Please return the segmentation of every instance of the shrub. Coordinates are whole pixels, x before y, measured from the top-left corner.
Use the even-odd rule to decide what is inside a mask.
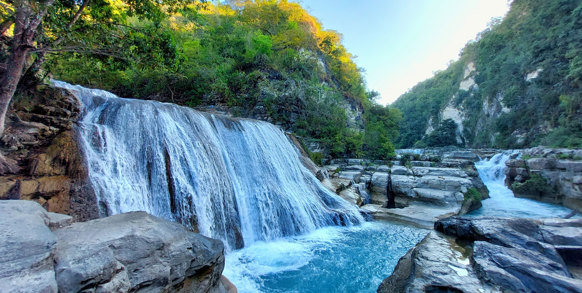
[[[552,192],[552,189],[545,178],[539,174],[532,174],[530,178],[523,183],[515,182],[511,186],[513,191],[520,194],[533,195],[541,196],[541,195]]]

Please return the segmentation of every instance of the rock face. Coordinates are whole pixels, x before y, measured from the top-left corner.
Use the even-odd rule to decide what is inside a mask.
[[[45,87],[27,95],[30,100],[23,99],[19,102],[15,102],[9,116],[5,133],[1,139],[0,150],[9,161],[14,162],[16,168],[3,172],[0,176],[0,199],[23,199],[36,201],[49,211],[71,215],[77,220],[85,220],[94,219],[99,217],[95,196],[87,178],[87,172],[80,147],[77,144],[77,135],[73,128],[81,113],[81,104],[76,98],[65,91]]]
[[[582,292],[582,280],[575,278],[569,270],[577,271],[580,267],[579,258],[582,254],[582,220],[572,220],[550,219],[537,221],[529,219],[469,218],[454,217],[440,221],[435,224],[436,230],[464,241],[473,242],[472,264],[480,279],[488,283],[516,292]]]
[[[380,285],[377,292],[582,292],[582,276],[576,274],[582,267],[580,260],[582,255],[582,220],[547,219],[543,220],[490,218],[473,218],[453,217],[436,222],[435,229],[439,232],[431,232],[427,237],[400,260],[392,275]]]
[[[523,159],[508,160],[506,163],[507,167],[506,172],[506,182],[518,197],[525,197],[552,203],[561,204],[572,209],[582,212],[582,150],[554,149],[539,147],[524,150],[522,154]]]
[[[129,291],[150,292],[227,292],[220,277],[224,266],[224,248],[221,242],[188,231],[181,225],[151,216],[143,212],[128,213],[86,222],[71,224],[70,217],[47,212],[39,205],[31,201],[0,201],[0,211],[2,215],[2,229],[11,237],[1,237],[0,255],[3,265],[0,269],[0,292],[125,292]],[[53,233],[48,227],[53,227]]]

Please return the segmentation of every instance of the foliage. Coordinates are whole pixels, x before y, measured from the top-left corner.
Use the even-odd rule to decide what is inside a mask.
[[[472,187],[471,189],[470,187],[464,195],[464,200],[466,201],[471,199],[477,201],[481,201],[483,198],[483,196],[476,188]]]
[[[112,28],[123,33],[124,45],[135,58],[116,59],[76,53],[65,53],[52,56],[47,67],[57,78],[70,82],[110,90],[121,96],[168,101],[193,107],[213,105],[225,109],[238,116],[267,118],[299,136],[315,139],[327,150],[326,156],[343,156],[383,158],[394,154],[392,141],[398,136],[399,112],[393,108],[385,108],[374,103],[374,94],[366,93],[363,77],[352,56],[341,43],[341,35],[334,31],[324,30],[318,20],[309,14],[299,4],[285,0],[230,0],[230,5],[207,3],[166,11],[166,16],[156,21],[127,16],[125,17],[132,30],[121,27]],[[366,113],[360,121],[349,121],[346,111],[349,107]],[[148,42],[152,38],[152,49]]]
[[[441,122],[438,128],[425,138],[427,146],[432,147],[441,147],[448,146],[457,145],[456,134],[457,128],[457,124],[451,119],[446,119]]]
[[[582,3],[578,0],[545,1],[541,0],[514,0],[504,21],[494,21],[487,30],[479,34],[476,41],[468,43],[461,53],[460,60],[451,64],[448,69],[421,83],[399,98],[393,105],[403,112],[401,127],[402,135],[398,141],[399,147],[409,147],[422,139],[430,118],[436,123],[439,119],[439,113],[452,98],[453,105],[465,111],[464,136],[470,146],[513,148],[542,144],[555,147],[582,147],[582,46]],[[474,77],[478,87],[469,92],[458,91],[464,67],[473,61],[477,72]],[[510,109],[510,113],[493,113],[494,117],[483,111],[485,103],[489,105],[500,103]],[[521,143],[514,137],[518,134],[525,134]],[[536,78],[525,78],[535,72],[539,73]]]
[[[530,175],[532,176],[523,183],[515,182],[511,186],[513,191],[519,194],[531,195],[540,196],[544,194],[552,193],[552,189],[549,185],[547,181],[542,175],[534,173]]]

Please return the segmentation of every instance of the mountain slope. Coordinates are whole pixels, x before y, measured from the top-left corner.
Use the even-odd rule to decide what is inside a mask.
[[[490,28],[479,34],[477,40],[466,45],[458,61],[432,78],[420,83],[397,100],[393,105],[402,111],[401,135],[397,144],[401,147],[420,146],[437,146],[455,144],[474,147],[490,147],[513,148],[542,144],[551,146],[582,147],[582,1],[576,0],[545,1],[541,0],[514,0],[504,20],[492,24]],[[455,125],[451,132],[451,120]]]

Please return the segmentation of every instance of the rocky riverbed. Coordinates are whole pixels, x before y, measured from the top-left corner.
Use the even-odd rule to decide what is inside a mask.
[[[436,222],[434,231],[428,234],[424,240],[406,254],[399,262],[392,275],[383,281],[377,292],[582,292],[581,268],[582,264],[582,220],[547,219],[543,220],[495,218],[473,218],[453,217]]]
[[[423,227],[431,228],[436,220],[453,215],[463,214],[480,207],[480,200],[488,197],[488,192],[475,168],[474,163],[480,158],[472,151],[443,151],[435,150],[426,152],[422,155],[404,151],[400,153],[395,161],[375,161],[356,159],[333,160],[324,167],[324,173],[329,175],[321,180],[325,185],[345,199],[360,206],[365,211],[371,214],[378,219],[383,219],[403,221]]]

